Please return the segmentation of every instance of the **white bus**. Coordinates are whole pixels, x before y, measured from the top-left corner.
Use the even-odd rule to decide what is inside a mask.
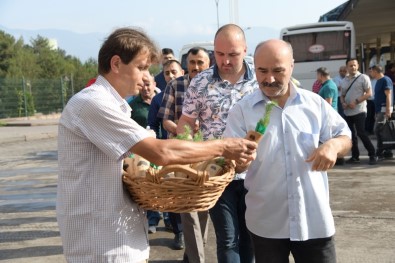
[[[292,45],[295,62],[293,77],[298,80],[303,88],[311,90],[312,86],[316,79],[316,70],[320,67],[326,67],[334,78],[338,73],[339,67],[345,64],[347,58],[356,56],[355,43],[355,33],[353,23],[346,21],[334,21],[330,22],[322,22],[293,26],[281,29],[280,38],[288,42]]]

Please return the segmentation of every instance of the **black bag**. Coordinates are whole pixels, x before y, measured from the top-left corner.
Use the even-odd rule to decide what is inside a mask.
[[[390,120],[386,120],[379,132],[381,133],[383,145],[384,148],[395,148],[395,120],[391,118]]]

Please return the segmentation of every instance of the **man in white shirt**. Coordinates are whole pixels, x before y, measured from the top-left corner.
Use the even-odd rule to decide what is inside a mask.
[[[291,252],[296,263],[317,262],[335,263],[336,257],[333,236],[335,232],[334,222],[329,203],[329,196],[327,172],[335,163],[337,157],[346,154],[351,147],[351,133],[344,119],[324,100],[317,94],[298,88],[292,83],[291,78],[294,64],[292,48],[289,44],[281,40],[269,40],[258,44],[254,57],[256,77],[260,88],[240,101],[230,110],[224,135],[226,137],[245,137],[249,130],[254,130],[258,121],[264,116],[267,104],[272,100],[278,104],[272,109],[270,121],[258,147],[256,161],[252,161],[250,165],[238,165],[237,170],[248,169],[245,182],[248,192],[246,196],[246,222],[253,240],[256,262],[287,262]]]
[[[133,153],[141,156],[153,163],[161,166],[175,163],[186,164],[211,159],[217,156],[224,156],[229,159],[252,159],[257,145],[246,140],[218,140],[198,143],[176,140],[159,140],[153,137],[151,133],[131,119],[131,109],[124,98],[136,94],[143,84],[143,75],[157,58],[157,50],[151,39],[142,32],[128,28],[121,28],[114,31],[103,44],[99,52],[98,63],[99,76],[94,84],[73,96],[67,104],[60,119],[58,141],[59,172],[57,198],[57,218],[63,244],[63,250],[67,261],[79,263],[116,262],[146,262],[149,256],[149,247],[145,211],[137,206],[123,186],[122,179],[123,159]]]

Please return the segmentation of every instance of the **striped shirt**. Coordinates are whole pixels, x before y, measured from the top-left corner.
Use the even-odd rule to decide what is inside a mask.
[[[149,258],[149,250],[145,212],[132,201],[129,194],[124,188],[122,181],[122,159],[130,154],[129,149],[140,141],[148,137],[147,131],[130,118],[131,109],[127,103],[116,91],[104,77],[99,76],[94,84],[78,93],[70,99],[61,116],[59,125],[58,146],[59,171],[57,197],[57,218],[60,230],[65,256],[68,262],[129,262],[138,262]]]

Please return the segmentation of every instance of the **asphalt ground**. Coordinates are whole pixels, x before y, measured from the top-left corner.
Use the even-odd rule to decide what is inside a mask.
[[[11,126],[0,126],[0,262],[28,263],[66,262],[62,253],[62,247],[55,215],[56,183],[57,179],[57,147],[56,143],[58,115],[39,118],[0,120],[0,123],[7,123]],[[361,164],[337,166],[329,172],[331,202],[336,226],[336,244],[338,263],[364,262],[375,263],[395,262],[395,160],[385,160],[374,166],[369,165],[365,149],[361,146]],[[157,233],[149,235],[151,248],[150,262],[181,262],[184,250],[173,250],[172,245],[174,235],[166,231],[161,220]],[[216,262],[215,249],[215,237],[212,225],[210,225],[208,243],[206,247],[206,263]]]

